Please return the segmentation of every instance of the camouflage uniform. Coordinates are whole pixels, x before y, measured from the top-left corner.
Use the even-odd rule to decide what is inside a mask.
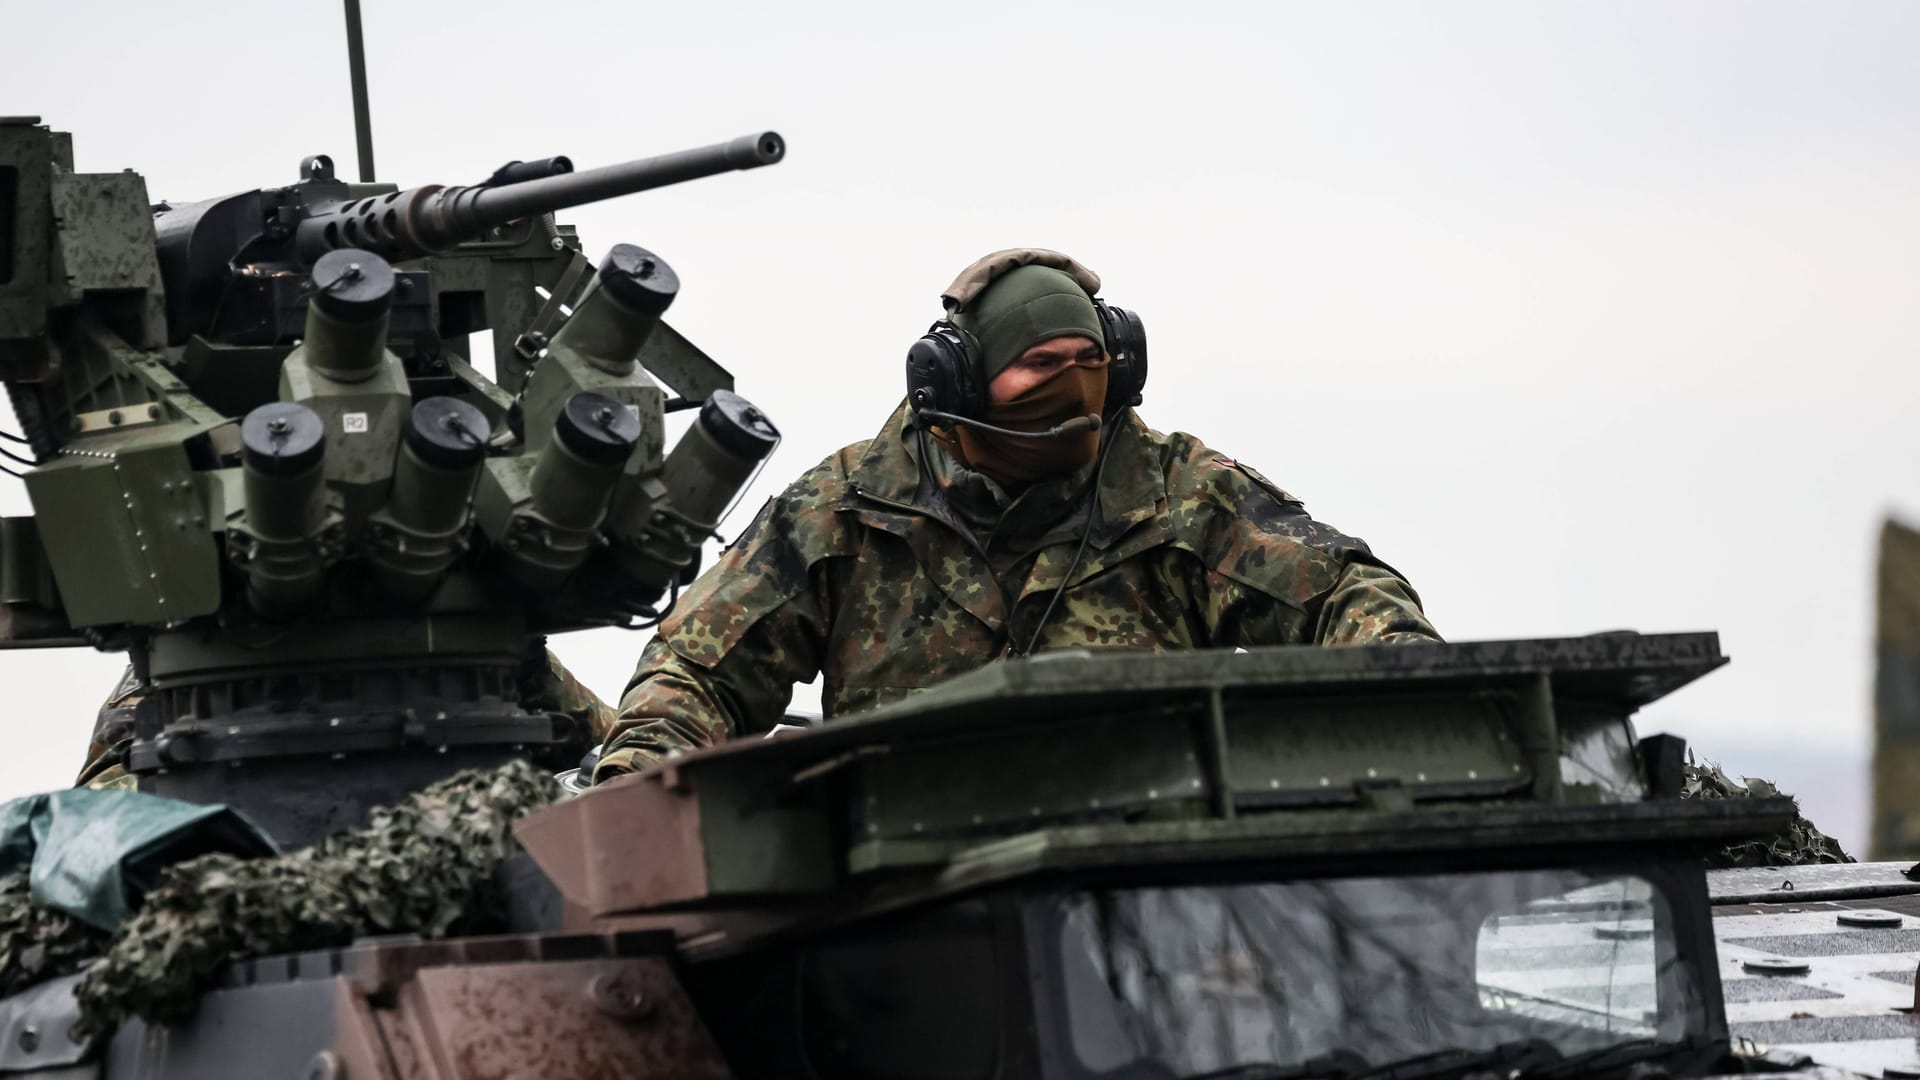
[[[1075,648],[1167,649],[1317,643],[1326,645],[1438,640],[1411,587],[1358,541],[1310,518],[1302,504],[1254,471],[1184,435],[1153,432],[1129,410],[1111,427],[1096,520],[1086,534],[1091,499],[1076,498],[1097,466],[1058,482],[1036,484],[1011,500],[983,498],[986,479],[953,465],[948,455],[915,441],[903,405],[874,439],[836,452],[769,503],[747,531],[683,597],[641,658],[596,777],[641,767],[664,754],[767,728],[781,717],[794,685],[823,672],[827,718],[884,705],[1022,648],[1038,632],[1034,652]],[[1087,550],[1042,624],[1085,533]]]
[[[133,736],[135,711],[149,689],[130,665],[99,710],[84,766],[74,785],[102,789],[137,790],[136,777],[124,768],[126,748]]]

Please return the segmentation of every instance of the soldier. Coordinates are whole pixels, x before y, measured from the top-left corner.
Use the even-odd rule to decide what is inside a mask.
[[[1097,299],[1098,275],[1057,251],[1018,249],[993,253],[967,268],[942,296],[949,315],[909,351],[909,395],[876,436],[830,456],[770,502],[716,565],[691,586],[644,652],[594,774],[596,781],[644,767],[667,754],[770,728],[783,714],[794,684],[824,673],[827,718],[881,706],[997,659],[1071,648],[1167,649],[1315,643],[1328,645],[1439,640],[1410,585],[1359,541],[1313,520],[1300,502],[1248,466],[1207,448],[1192,436],[1151,431],[1133,412],[1146,378],[1145,344],[1138,319]]]

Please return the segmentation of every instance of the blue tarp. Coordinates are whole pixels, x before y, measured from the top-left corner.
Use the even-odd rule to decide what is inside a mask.
[[[200,805],[131,791],[80,788],[22,797],[0,804],[0,875],[28,873],[31,900],[110,932],[129,916],[164,866],[205,853],[222,852],[251,857],[278,854],[272,840],[238,811],[223,805]]]

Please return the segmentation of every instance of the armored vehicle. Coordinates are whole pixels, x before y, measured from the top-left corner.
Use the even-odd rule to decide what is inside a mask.
[[[184,1021],[127,1021],[111,1037],[23,1038],[73,1030],[73,976],[0,1001],[0,1068],[65,1076],[634,1076],[1044,1078],[1825,1075],[1812,1064],[1839,1062],[1866,1075],[1905,1075],[1915,1037],[1889,964],[1914,961],[1917,884],[1878,866],[1767,868],[1708,876],[1701,857],[1731,840],[1783,830],[1794,814],[1788,799],[1680,800],[1680,740],[1634,737],[1632,712],[1723,662],[1711,633],[1323,650],[1304,648],[1155,655],[1064,653],[995,665],[863,718],[685,756],[530,814],[516,828],[525,851],[500,868],[511,915],[489,936],[371,938],[343,947],[242,959],[223,969]]]

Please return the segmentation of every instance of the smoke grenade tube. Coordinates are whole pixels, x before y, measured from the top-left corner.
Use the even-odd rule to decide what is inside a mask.
[[[717,390],[704,402],[697,419],[674,448],[663,465],[662,480],[674,509],[684,518],[711,528],[739,494],[759,464],[770,454],[780,438],[778,430],[764,414],[744,398],[725,390]]]
[[[304,345],[314,369],[340,382],[361,382],[378,371],[385,356],[389,315],[395,279],[391,266],[377,254],[359,249],[344,249],[327,253],[315,265],[311,273],[312,291],[308,303]]]
[[[485,416],[476,407],[451,397],[436,397],[417,402],[410,414],[408,431],[398,460],[387,508],[395,520],[407,528],[425,534],[448,532],[463,525],[491,431]]]
[[[249,602],[262,616],[283,617],[297,613],[319,592],[325,566],[315,546],[327,522],[324,476],[324,424],[314,411],[299,403],[274,402],[256,408],[245,417],[241,428],[246,531],[251,543],[240,556],[247,573]]]
[[[471,501],[491,432],[484,415],[475,407],[452,397],[434,397],[418,402],[411,412],[406,437],[400,450],[384,514],[394,537],[370,553],[370,562],[383,588],[398,599],[419,599],[427,595],[461,552],[461,535],[468,521]]]
[[[540,591],[559,587],[601,542],[599,531],[615,488],[642,433],[640,421],[626,406],[598,393],[583,390],[566,400],[555,423],[554,436],[540,451],[528,479],[529,505],[516,509],[501,542],[508,572],[526,589]]]
[[[663,466],[660,479],[666,493],[663,505],[636,505],[615,530],[626,542],[618,558],[633,597],[649,604],[699,555],[700,546],[781,438],[768,417],[740,395],[719,389],[708,398],[695,422],[675,446]]]
[[[663,258],[633,244],[616,245],[599,267],[595,286],[583,297],[576,309],[555,335],[549,347],[555,351],[572,351],[606,373],[620,377],[632,372],[642,347],[676,296],[679,284],[676,274]]]
[[[573,530],[589,530],[599,525],[626,461],[640,437],[639,421],[626,407],[602,395],[583,391],[568,399],[555,423],[555,436],[540,453],[529,480],[535,510],[554,525]]]

